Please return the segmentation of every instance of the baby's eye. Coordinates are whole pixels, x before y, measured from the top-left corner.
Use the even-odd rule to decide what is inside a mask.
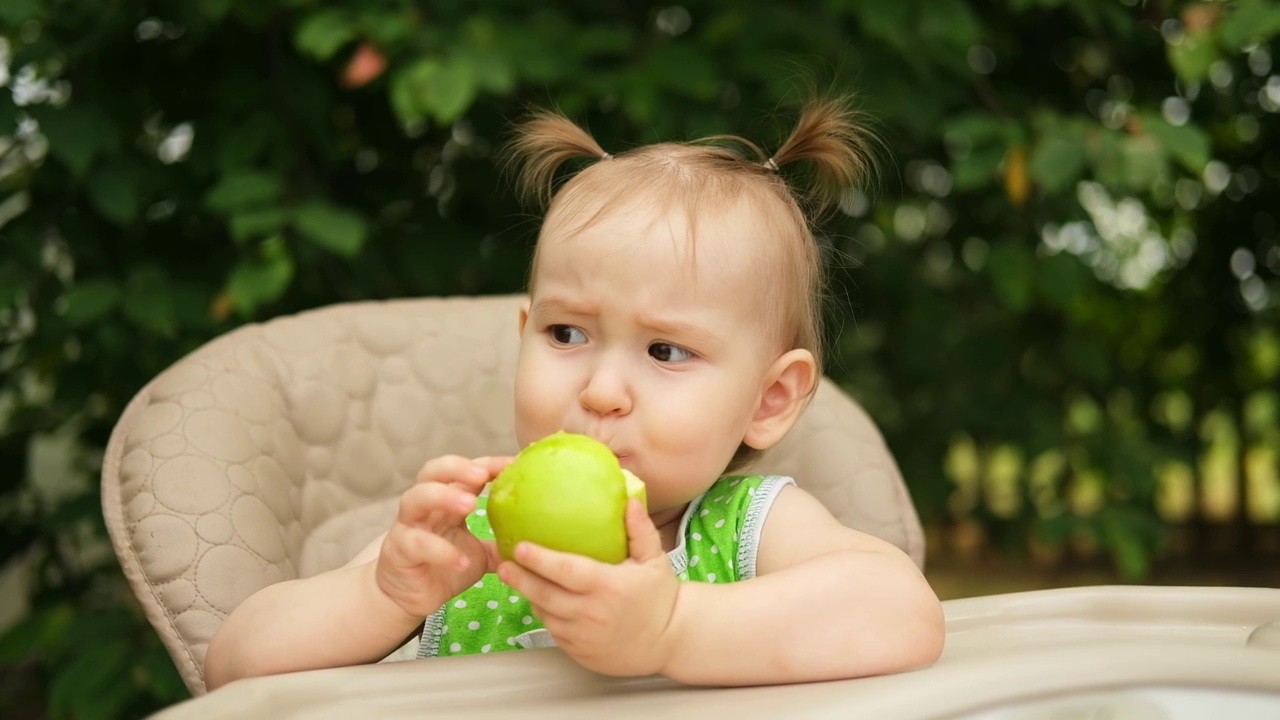
[[[549,329],[550,334],[555,342],[565,345],[575,345],[585,343],[586,341],[585,333],[581,329],[568,325],[552,325]]]
[[[654,343],[648,347],[648,354],[654,359],[660,362],[667,363],[673,363],[688,360],[694,357],[693,353],[680,347],[667,343]]]

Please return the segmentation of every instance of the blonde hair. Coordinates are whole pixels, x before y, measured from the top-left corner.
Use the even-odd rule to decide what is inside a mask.
[[[546,228],[571,223],[570,233],[580,232],[608,213],[644,200],[665,207],[682,206],[689,218],[690,235],[696,237],[697,219],[705,201],[722,208],[743,200],[758,208],[770,242],[756,243],[773,256],[769,271],[777,270],[776,286],[781,288],[781,302],[770,304],[772,325],[783,351],[801,347],[813,353],[821,377],[824,345],[822,310],[825,294],[822,251],[811,226],[821,215],[837,205],[843,194],[866,183],[872,174],[871,137],[847,97],[810,99],[791,133],[776,152],[768,156],[755,144],[738,136],[720,135],[689,142],[668,142],[645,145],[610,156],[588,132],[559,113],[538,109],[517,127],[504,151],[520,197],[546,207],[546,214],[530,270],[530,292]],[[797,188],[788,183],[780,170],[803,160],[813,167]],[[584,159],[596,161],[573,175],[557,189],[556,178],[566,162]],[[742,468],[757,452],[743,444],[726,470]]]

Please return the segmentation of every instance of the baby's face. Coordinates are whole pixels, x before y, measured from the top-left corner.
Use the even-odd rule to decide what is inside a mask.
[[[589,435],[607,444],[626,467],[646,482],[651,513],[680,506],[697,496],[720,474],[744,438],[761,397],[766,371],[781,352],[765,324],[764,300],[770,281],[752,244],[760,232],[747,211],[699,220],[695,253],[690,250],[683,212],[656,214],[633,210],[616,212],[575,235],[563,238],[549,225],[540,246],[530,306],[521,319],[521,345],[516,381],[517,434],[521,446],[561,429]]]

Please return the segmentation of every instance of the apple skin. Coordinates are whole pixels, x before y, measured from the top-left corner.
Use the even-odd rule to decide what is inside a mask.
[[[501,557],[513,561],[515,545],[525,540],[558,551],[584,555],[606,563],[619,563],[628,557],[628,540],[625,525],[625,511],[629,497],[633,495],[646,502],[644,484],[621,467],[615,455],[603,444],[587,436],[560,431],[528,445],[492,482],[487,505],[487,514]]]

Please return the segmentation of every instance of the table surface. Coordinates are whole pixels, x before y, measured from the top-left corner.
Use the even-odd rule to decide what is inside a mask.
[[[369,715],[379,718],[465,715],[469,718],[732,717],[844,718],[857,717],[1003,719],[1042,717],[1116,717],[1163,718],[1280,717],[1280,589],[1105,586],[1014,593],[946,601],[947,641],[943,656],[929,669],[895,675],[833,682],[742,688],[693,688],[659,677],[613,679],[585,671],[556,648],[378,664],[242,680],[154,715],[160,720],[227,717],[349,718]]]

